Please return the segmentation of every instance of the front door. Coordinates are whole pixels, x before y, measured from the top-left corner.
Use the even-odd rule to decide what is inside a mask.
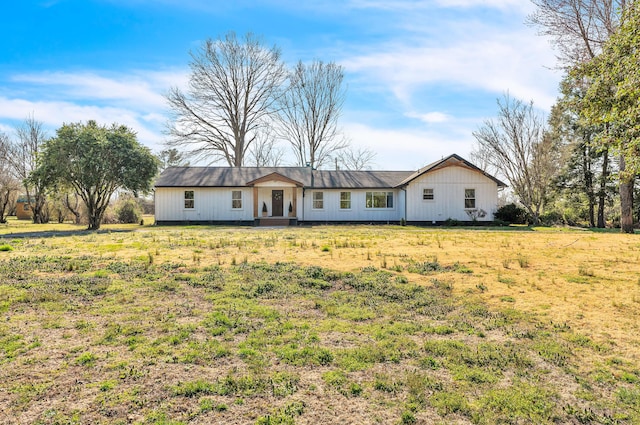
[[[283,216],[283,190],[272,190],[272,216],[279,217]]]

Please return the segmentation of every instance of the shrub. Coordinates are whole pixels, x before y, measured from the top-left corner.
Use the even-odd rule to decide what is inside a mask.
[[[540,223],[547,226],[568,224],[575,225],[575,221],[571,221],[570,223],[565,223],[563,216],[560,212],[556,211],[551,211],[543,214],[539,217]]]
[[[117,218],[120,223],[139,223],[141,219],[141,209],[140,207],[134,198],[127,198],[120,201],[116,209]]]
[[[527,212],[522,208],[512,203],[500,207],[494,214],[495,221],[499,221],[514,224],[525,224],[527,220],[528,216]]]

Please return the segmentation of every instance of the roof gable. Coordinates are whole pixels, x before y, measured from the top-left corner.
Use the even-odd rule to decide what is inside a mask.
[[[479,173],[492,180],[500,187],[507,187],[506,184],[495,177],[487,173],[473,164],[456,154],[453,154],[438,161],[432,163],[420,169],[401,182],[398,186],[405,186],[417,178],[427,173],[442,169],[447,167],[456,166],[466,168],[474,172]]]
[[[273,172],[269,174],[258,178],[246,183],[247,186],[253,186],[262,183],[272,181],[276,181],[280,182],[289,183],[298,187],[302,187],[305,185],[298,181],[292,179],[281,174],[277,172]]]

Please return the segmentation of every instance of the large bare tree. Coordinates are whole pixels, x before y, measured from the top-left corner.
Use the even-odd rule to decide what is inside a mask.
[[[558,60],[560,65],[569,69],[592,60],[603,51],[605,44],[610,37],[617,32],[623,20],[624,13],[634,2],[630,0],[530,0],[538,8],[529,18],[529,23],[541,27],[541,34],[551,37],[553,45],[558,52]],[[633,228],[633,200],[634,176],[629,173],[625,173],[626,163],[622,155],[619,155],[619,167],[621,176],[627,176],[619,180],[619,190],[621,202],[621,219],[623,231],[630,232]],[[600,149],[605,150],[610,148],[605,144],[601,144]],[[602,131],[607,132],[608,128],[604,127]],[[604,168],[602,174],[607,174]],[[604,161],[603,166],[608,165]]]
[[[558,53],[558,60],[561,65],[569,67],[592,59],[602,51],[604,44],[620,25],[622,13],[631,2],[627,0],[530,0],[537,8],[535,12],[528,17],[528,23],[540,27],[542,35],[551,37],[553,45]]]
[[[173,121],[168,128],[170,139],[167,143],[169,147],[187,150],[195,160],[206,160],[210,162],[225,161],[231,166],[241,167],[247,151],[255,139],[259,127],[273,111],[274,102],[286,76],[286,70],[281,60],[280,50],[275,47],[267,48],[257,36],[248,33],[241,41],[231,32],[217,40],[207,39],[200,48],[191,54],[191,74],[186,92],[174,87],[166,96],[173,115]]]
[[[46,205],[46,187],[45,182],[29,178],[37,165],[37,159],[47,137],[43,127],[43,123],[30,116],[24,120],[22,124],[16,128],[16,141],[6,137],[0,139],[0,153],[3,157],[9,171],[14,178],[22,183],[31,209],[34,223],[44,223],[49,221]]]
[[[480,129],[472,133],[478,142],[476,157],[480,157],[509,181],[514,193],[532,217],[535,225],[537,224],[547,199],[547,191],[557,168],[556,153],[553,140],[546,132],[544,120],[535,110],[532,102],[528,103],[512,98],[508,94],[502,99],[498,99],[498,118],[494,120],[487,120]]]
[[[338,131],[338,121],[344,101],[346,92],[343,86],[344,73],[342,67],[332,62],[327,63],[317,60],[308,65],[299,62],[289,76],[289,86],[280,98],[279,131],[279,136],[291,144],[298,164],[302,166],[309,165],[314,168],[318,168],[329,163],[331,156],[347,146],[347,142]]]

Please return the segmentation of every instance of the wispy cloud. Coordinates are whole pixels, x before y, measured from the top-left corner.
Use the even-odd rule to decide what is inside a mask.
[[[168,90],[171,85],[182,85],[185,79],[185,74],[174,71],[170,71],[166,73],[154,72],[139,72],[110,75],[101,75],[95,72],[53,72],[18,74],[11,77],[14,82],[29,84],[34,91],[42,87],[47,87],[46,96],[57,97],[63,92],[65,97],[71,99],[92,99],[96,101],[121,101],[127,103],[135,103],[140,108],[148,107],[157,108],[163,107],[166,102],[161,92]]]
[[[159,143],[158,124],[156,121],[152,127],[138,114],[134,111],[124,108],[97,106],[84,106],[69,102],[53,101],[33,101],[22,99],[10,99],[0,96],[0,117],[18,122],[32,114],[36,120],[43,122],[49,129],[51,133],[64,123],[78,122],[93,119],[103,124],[117,123],[127,125],[137,132],[140,141],[150,146],[154,146]]]
[[[451,116],[447,114],[440,112],[436,112],[418,113],[412,112],[405,115],[411,118],[415,118],[423,122],[431,124],[438,123],[442,123],[450,120]]]
[[[554,103],[559,76],[556,72],[544,67],[544,63],[553,63],[553,54],[544,40],[533,37],[530,29],[523,27],[507,32],[481,23],[467,22],[467,35],[446,40],[440,39],[441,44],[435,45],[432,37],[413,37],[411,45],[394,39],[373,49],[365,45],[360,53],[343,57],[340,61],[363,85],[375,82],[378,89],[390,91],[400,102],[408,107],[412,104],[414,93],[429,85],[447,85],[499,94],[508,90],[515,96],[528,100],[533,100],[542,107],[548,108]]]
[[[127,125],[137,132],[140,141],[155,150],[159,150],[164,137],[162,131],[167,118],[167,106],[163,94],[172,86],[184,86],[188,73],[178,70],[163,71],[134,71],[130,73],[100,73],[95,71],[26,73],[13,75],[8,79],[14,83],[19,83],[19,89],[8,91],[10,96],[0,96],[0,120],[19,122],[31,114],[48,127],[51,133],[64,123],[83,121],[93,119],[101,123],[108,124],[115,122]]]
[[[351,135],[352,143],[357,146],[365,146],[377,153],[376,157],[378,168],[394,170],[410,170],[417,169],[436,159],[455,153],[468,157],[470,149],[469,139],[463,135],[458,135],[454,132],[449,134],[421,129],[406,129],[382,128],[358,122],[347,122],[344,127],[346,132]]]

